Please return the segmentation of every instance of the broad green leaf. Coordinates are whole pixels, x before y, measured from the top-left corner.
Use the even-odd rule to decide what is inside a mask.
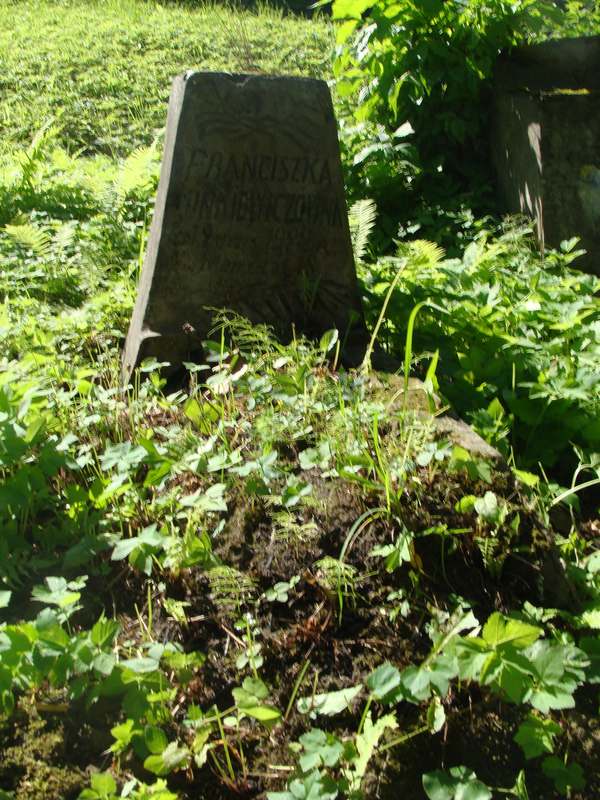
[[[498,501],[496,496],[492,491],[487,491],[483,498],[478,498],[474,504],[474,508],[479,517],[492,524],[497,522],[499,514]]]
[[[532,644],[539,638],[542,633],[542,629],[517,620],[505,618],[498,612],[494,612],[489,618],[484,627],[482,633],[482,637],[487,644],[495,649],[509,645],[519,649],[525,648]]]
[[[301,698],[297,702],[298,711],[303,714],[333,716],[347,709],[362,690],[362,685],[358,685],[350,688],[322,694]]]
[[[135,722],[131,719],[127,719],[126,721],[116,726],[111,729],[111,734],[115,740],[115,741],[108,750],[117,754],[124,752],[128,748],[131,743],[133,736],[141,733],[140,729],[135,728]]]
[[[512,653],[503,652],[502,656],[496,653],[492,654],[493,666],[489,671],[482,669],[480,680],[482,684],[492,684],[504,694],[512,702],[518,704],[525,702],[531,687],[531,674],[527,661],[519,657],[516,651]]]
[[[196,733],[192,745],[192,751],[194,755],[194,762],[200,769],[206,763],[210,749],[208,742],[212,733],[212,728],[210,724],[205,727]]]
[[[455,504],[455,508],[457,512],[464,513],[468,513],[474,509],[475,504],[477,501],[477,497],[473,495],[465,495]]]
[[[434,696],[429,705],[427,711],[427,723],[430,733],[438,733],[443,727],[446,721],[446,717],[443,705],[438,697]]]
[[[414,133],[414,130],[411,124],[407,121],[397,128],[394,132],[394,138],[404,138]]]
[[[586,564],[586,568],[587,572],[594,575],[600,572],[600,550],[596,550],[595,552],[590,555],[587,559]]]
[[[187,747],[180,747],[176,742],[172,742],[167,747],[163,753],[162,756],[165,767],[170,771],[188,760],[190,754]]]
[[[495,658],[495,654],[490,652],[486,643],[480,637],[466,637],[457,641],[455,647],[457,657],[459,677],[463,680],[477,680],[491,657]]]
[[[585,652],[571,645],[562,645],[540,640],[527,650],[526,654],[530,660],[535,676],[535,683],[528,702],[546,715],[550,709],[572,708],[575,704],[574,693],[577,688],[585,679],[586,669],[589,665],[589,660]]]
[[[83,588],[87,580],[87,576],[82,576],[76,580],[67,582],[63,577],[50,576],[45,579],[46,586],[37,585],[32,592],[32,599],[36,601],[55,605],[61,608],[65,608],[76,603],[81,598],[81,593],[77,590]]]
[[[168,740],[166,735],[162,729],[151,725],[147,725],[144,730],[144,739],[146,746],[151,754],[161,754],[166,748],[168,744]]]
[[[465,767],[454,767],[447,773],[439,770],[423,775],[422,783],[429,800],[491,800],[492,794],[489,788],[479,780],[473,772]]]
[[[370,712],[366,719],[362,733],[357,736],[355,744],[357,752],[357,756],[353,761],[350,769],[345,773],[349,783],[351,792],[359,792],[363,778],[366,772],[368,764],[382,736],[387,729],[396,729],[398,725],[394,714],[388,714],[381,717],[373,724]]]
[[[190,756],[190,751],[185,747],[179,747],[178,742],[171,742],[160,755],[152,755],[145,759],[144,764],[145,769],[159,776],[168,774],[178,767],[187,762]]]
[[[180,499],[180,504],[185,507],[191,507],[210,512],[214,512],[227,511],[227,505],[224,496],[227,485],[220,483],[214,484],[204,491],[200,489],[195,492]]]
[[[531,694],[529,701],[532,706],[543,714],[547,714],[552,710],[559,710],[575,707],[575,702],[574,693],[577,686],[575,682],[569,682],[568,686],[560,687],[549,687],[545,689],[535,689]]]
[[[242,687],[233,688],[232,693],[237,706],[244,710],[253,707],[261,705],[261,701],[267,698],[269,694],[269,690],[265,683],[257,678],[248,677],[243,682]]]
[[[103,613],[91,629],[91,639],[92,643],[101,648],[112,643],[120,630],[120,626],[118,622],[106,619]]]
[[[337,26],[336,31],[336,44],[339,45],[344,44],[347,40],[355,31],[359,20],[353,19],[345,22]]]
[[[567,765],[562,760],[555,756],[549,756],[542,761],[542,770],[547,777],[552,780],[556,788],[561,794],[566,795],[570,789],[580,790],[584,788],[586,783],[583,775],[583,771],[580,765],[574,762]]]
[[[116,663],[116,657],[111,653],[100,653],[94,658],[93,667],[96,671],[105,676],[110,675]]]
[[[136,657],[138,658],[129,659],[119,662],[121,667],[128,669],[135,673],[140,674],[150,673],[159,669],[159,663],[154,659],[146,657]]]
[[[265,726],[270,727],[282,717],[281,713],[276,707],[265,705],[253,706],[243,708],[244,713],[264,724]]]
[[[111,556],[111,560],[121,560],[127,558],[140,544],[138,537],[133,537],[126,539],[121,539],[114,548]]]
[[[456,639],[457,635],[463,631],[477,628],[479,624],[477,619],[472,611],[458,607],[440,627],[438,630],[430,634],[434,645],[434,651],[437,652],[443,651],[452,641]],[[471,641],[471,638],[466,641]]]
[[[332,13],[333,19],[352,19],[359,20],[364,12],[374,5],[374,0],[335,0],[332,6]]]
[[[325,332],[320,339],[319,348],[323,353],[327,353],[335,346],[339,339],[339,334],[337,329],[332,329]]]
[[[335,800],[338,796],[338,788],[336,783],[327,775],[322,774],[317,770],[314,771],[303,777],[292,780],[289,785],[287,790],[282,792],[271,792],[267,793],[267,800]]]
[[[401,681],[402,687],[405,692],[406,699],[412,699],[413,702],[420,702],[428,699],[431,695],[430,671],[416,666],[411,666],[404,669],[401,674]]]
[[[140,543],[153,547],[158,547],[164,543],[164,536],[155,523],[153,523],[143,529],[137,537]]]
[[[190,398],[185,403],[183,407],[184,413],[188,419],[198,427],[200,427],[204,420],[201,406],[195,398]]]
[[[514,738],[524,752],[526,759],[531,759],[536,757],[545,752],[552,753],[554,749],[554,737],[562,732],[559,725],[550,719],[543,719],[537,716],[530,714],[520,726]]]
[[[513,471],[518,480],[525,484],[527,486],[531,488],[535,488],[539,483],[539,476],[535,474],[525,471],[514,468]]]
[[[326,733],[319,729],[312,729],[300,737],[300,742],[304,749],[304,753],[299,760],[300,767],[303,772],[309,772],[313,769],[323,766],[329,767],[333,767],[337,765],[344,752],[344,744],[331,733]]]
[[[600,601],[596,601],[585,609],[581,614],[579,618],[581,626],[596,630],[600,630]]]
[[[398,687],[401,681],[401,676],[398,669],[387,661],[371,673],[367,680],[367,685],[373,697],[377,700],[381,700],[396,688]]]
[[[318,447],[312,448],[308,448],[300,452],[299,457],[299,462],[302,469],[307,471],[317,467],[323,470],[327,469],[330,463],[332,455],[331,448],[329,442],[321,442]]]
[[[115,794],[117,790],[117,786],[116,782],[110,773],[106,772],[102,773],[94,773],[91,777],[90,783],[93,790],[97,792],[101,798],[107,797],[112,794]]]
[[[100,459],[101,469],[108,470],[116,467],[119,472],[125,472],[137,468],[147,455],[146,448],[139,446],[133,446],[131,442],[128,441],[116,444],[109,444]]]

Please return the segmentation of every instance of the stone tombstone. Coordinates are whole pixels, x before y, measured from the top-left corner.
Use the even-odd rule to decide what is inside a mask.
[[[232,309],[253,322],[271,324],[279,335],[289,338],[293,329],[314,336],[334,327],[353,344],[364,340],[364,327],[353,258],[345,200],[336,123],[328,87],[324,81],[303,78],[194,72],[175,78],[169,105],[164,155],[153,221],[136,301],[123,356],[123,377],[126,382],[135,366],[150,356],[176,366],[201,354],[201,342],[211,328],[211,309]]]
[[[497,174],[500,199],[505,211],[527,214],[535,219],[538,238],[542,249],[547,246],[556,247],[564,240],[578,235],[587,254],[575,260],[572,265],[600,275],[600,36],[547,41],[540,44],[522,46],[500,56],[496,65],[492,128],[492,154]]]

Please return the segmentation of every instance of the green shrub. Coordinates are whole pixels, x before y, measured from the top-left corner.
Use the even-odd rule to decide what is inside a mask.
[[[563,244],[561,251],[549,251],[544,260],[535,250],[529,228],[512,226],[498,236],[483,228],[459,258],[446,259],[441,248],[421,241],[399,245],[398,257],[383,259],[362,271],[370,317],[376,319],[382,300],[398,268],[403,271],[389,306],[387,328],[388,344],[401,352],[409,314],[417,302],[426,301],[417,323],[415,347],[431,352],[439,349],[438,377],[442,391],[457,412],[468,415],[494,402],[488,417],[502,417],[504,426],[513,418],[512,443],[518,461],[525,465],[543,464],[546,469],[570,460],[571,442],[589,450],[600,449],[600,387],[597,367],[600,360],[600,305],[595,295],[600,287],[600,279],[568,268],[575,255],[576,240]],[[494,420],[478,414],[479,424],[494,427]]]
[[[352,184],[360,196],[356,183],[367,184],[367,191],[383,210],[390,210],[390,191],[398,213],[403,214],[424,199],[454,206],[458,191],[471,194],[470,207],[475,203],[482,209],[492,202],[486,192],[491,184],[488,135],[489,103],[494,65],[499,51],[521,42],[555,35],[600,31],[600,14],[597,3],[560,3],[536,0],[351,0],[333,0],[333,18],[337,21],[336,40],[338,47],[334,70],[342,109],[352,124],[345,136],[353,163]]]

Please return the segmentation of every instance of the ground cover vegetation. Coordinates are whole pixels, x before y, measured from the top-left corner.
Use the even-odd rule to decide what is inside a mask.
[[[572,269],[576,241],[541,260],[526,224],[476,216],[482,206],[455,162],[435,163],[435,138],[418,119],[432,92],[397,40],[403,28],[393,14],[408,14],[403,30],[426,31],[421,48],[441,30],[471,35],[480,56],[468,96],[484,90],[493,48],[516,34],[516,12],[537,13],[538,26],[577,33],[584,10],[592,26],[598,8],[574,2],[542,19],[532,4],[485,3],[497,22],[491,37],[484,4],[364,4],[336,1],[339,79],[353,76],[343,59],[357,59],[355,35],[363,39],[364,57],[352,67],[377,100],[361,93],[362,121],[337,88],[349,190],[354,244],[368,315],[379,344],[402,358],[405,372],[393,377],[337,368],[338,334],[282,346],[265,330],[223,313],[185,386],[166,386],[159,364],[147,362],[125,393],[119,387],[119,355],[134,297],[158,175],[162,126],[171,75],[193,66],[331,75],[332,22],[258,13],[125,2],[1,2],[2,140],[0,163],[0,609],[1,800],[236,797],[303,798],[593,798],[600,794],[598,709],[600,598],[597,503],[591,493],[598,478],[598,281]],[[430,412],[442,402],[470,417],[505,460],[484,458],[444,437]],[[399,92],[393,120],[373,75],[377,48],[409,86],[423,85],[423,100]],[[443,177],[411,217],[406,199],[426,174]],[[408,379],[411,367],[426,380],[415,400]]]

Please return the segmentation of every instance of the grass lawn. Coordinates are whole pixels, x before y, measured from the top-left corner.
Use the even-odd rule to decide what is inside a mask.
[[[0,80],[2,148],[28,142],[45,121],[52,119],[61,125],[61,139],[72,153],[79,150],[121,155],[142,144],[149,144],[165,122],[166,109],[172,77],[188,70],[256,71],[329,78],[333,42],[331,25],[324,21],[301,19],[267,8],[258,13],[235,12],[225,6],[198,4],[197,8],[122,0],[71,0],[52,2],[2,2],[0,6]]]

